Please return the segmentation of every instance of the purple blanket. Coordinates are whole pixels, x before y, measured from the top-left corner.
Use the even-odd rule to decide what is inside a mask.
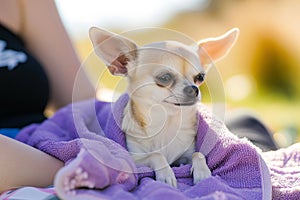
[[[269,152],[263,153],[263,157],[266,161],[268,165],[269,170],[270,170],[272,186],[272,195],[273,199],[296,200],[300,200],[300,142],[287,148]]]
[[[199,199],[203,200],[216,199],[241,199],[262,200],[271,199],[271,178],[267,167],[259,152],[251,143],[244,139],[239,139],[228,131],[223,123],[214,118],[202,105],[199,109],[199,121],[196,148],[206,156],[207,163],[213,176],[194,185],[190,173],[191,164],[172,168],[178,180],[178,188],[176,189],[154,180],[154,172],[148,167],[136,166],[126,149],[125,135],[120,128],[123,110],[128,100],[128,96],[124,95],[114,104],[91,100],[70,105],[60,110],[52,117],[40,125],[32,125],[22,130],[17,139],[56,157],[67,164],[57,173],[54,185],[59,196],[63,199],[83,199],[87,200],[98,199],[166,199]]]

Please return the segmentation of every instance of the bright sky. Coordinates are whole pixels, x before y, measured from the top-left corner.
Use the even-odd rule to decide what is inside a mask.
[[[99,26],[103,28],[114,28],[123,29],[154,26],[158,26],[180,11],[187,10],[192,10],[196,8],[201,8],[201,5],[205,5],[206,0],[56,0],[56,2],[64,22],[71,35],[75,36],[79,34],[86,34],[90,26]]]

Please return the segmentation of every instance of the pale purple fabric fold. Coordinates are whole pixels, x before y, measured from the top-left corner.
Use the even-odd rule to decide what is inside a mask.
[[[263,153],[263,157],[266,161],[268,165],[270,172],[272,185],[272,189],[273,199],[282,199],[286,200],[295,199],[300,199],[300,142],[286,148],[283,148],[276,151],[272,151]]]
[[[172,168],[178,180],[178,190],[155,180],[154,172],[149,167],[136,166],[126,148],[125,136],[120,127],[123,111],[128,99],[128,95],[122,95],[116,103],[107,103],[91,100],[70,105],[60,110],[52,117],[40,125],[32,125],[22,130],[16,138],[21,141],[39,149],[63,161],[67,164],[56,174],[55,187],[59,196],[64,199],[83,199],[87,200],[98,199],[166,199],[198,199],[202,200],[223,199],[249,199],[254,200],[271,199],[271,190],[270,175],[267,167],[258,150],[246,139],[239,139],[228,131],[224,124],[212,116],[204,106],[200,106],[196,149],[204,154],[213,176],[193,186],[190,171],[190,164]]]

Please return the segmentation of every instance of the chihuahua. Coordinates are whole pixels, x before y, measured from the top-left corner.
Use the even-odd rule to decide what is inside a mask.
[[[204,82],[205,74],[205,68],[227,54],[237,39],[239,29],[236,28],[232,29],[220,37],[202,40],[195,46],[190,46],[174,41],[163,41],[139,46],[130,39],[102,29],[92,27],[90,30],[90,37],[96,53],[104,62],[113,75],[120,75],[127,76],[128,80],[128,87],[127,92],[129,96],[129,100],[124,110],[123,114],[122,129],[126,136],[126,142],[128,150],[134,159],[137,165],[145,165],[151,168],[155,171],[156,180],[164,182],[174,187],[177,187],[177,181],[171,166],[176,166],[191,163],[191,169],[194,185],[202,180],[211,176],[211,172],[206,163],[205,156],[200,152],[195,151],[197,128],[197,102],[199,102],[201,95],[199,89],[199,85]]]

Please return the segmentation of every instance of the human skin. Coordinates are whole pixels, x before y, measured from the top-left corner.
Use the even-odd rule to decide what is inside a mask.
[[[81,64],[58,14],[54,0],[0,0],[0,23],[22,38],[28,49],[41,63],[48,77],[50,85],[50,97],[48,107],[54,111],[67,104],[76,101],[94,97],[95,91],[83,70],[79,71]],[[53,184],[55,173],[65,164],[57,159],[32,147],[2,135],[0,135],[0,193],[6,190],[23,186],[27,186],[44,187]],[[76,82],[76,91],[81,91],[73,95],[73,87]]]
[[[53,157],[43,152],[32,147],[15,140],[2,135],[0,135],[0,188],[0,193],[7,190],[17,188],[24,186],[30,186],[45,187],[53,184],[53,180],[56,173],[64,164],[64,163]]]

